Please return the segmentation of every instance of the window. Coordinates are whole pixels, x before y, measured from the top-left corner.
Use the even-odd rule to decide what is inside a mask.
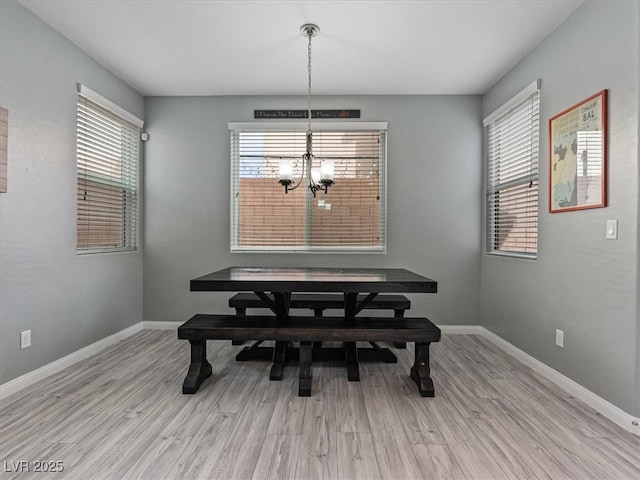
[[[80,85],[77,106],[77,250],[78,254],[135,250],[137,246],[138,174],[140,129],[142,122],[85,87]]]
[[[487,135],[486,210],[486,249],[488,253],[509,254],[533,258],[537,256],[538,204],[539,123],[539,79],[528,87],[484,121]]]
[[[302,155],[306,150],[306,124],[248,124],[230,123],[231,137],[231,251],[385,252],[386,214],[386,122],[352,122],[341,124],[321,123],[313,126],[313,143],[314,167],[319,167],[322,159],[334,160],[334,183],[326,193],[318,191],[315,198],[304,180],[300,187],[286,194],[283,187],[278,183],[280,160],[291,159],[294,167],[293,179],[297,182],[302,174]]]

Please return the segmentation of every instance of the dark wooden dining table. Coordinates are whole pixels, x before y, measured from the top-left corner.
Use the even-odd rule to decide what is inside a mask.
[[[272,311],[278,321],[286,325],[289,319],[291,294],[295,292],[338,292],[344,294],[344,318],[346,322],[354,318],[380,293],[437,293],[437,281],[402,268],[334,268],[312,267],[228,267],[190,280],[190,291],[195,292],[253,292],[263,301],[264,307]],[[254,358],[265,358],[265,352],[272,360],[270,379],[281,380],[289,349],[289,342],[277,341],[274,347],[260,347],[256,345],[248,348],[236,357],[239,361]],[[388,349],[374,351],[373,354],[363,355],[364,351],[357,352],[356,342],[345,342],[346,352],[355,358],[381,359],[390,362],[390,356],[395,357]]]

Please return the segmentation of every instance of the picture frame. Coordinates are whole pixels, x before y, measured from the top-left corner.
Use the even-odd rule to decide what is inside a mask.
[[[606,207],[607,197],[607,90],[602,90],[549,119],[549,213],[555,213]]]

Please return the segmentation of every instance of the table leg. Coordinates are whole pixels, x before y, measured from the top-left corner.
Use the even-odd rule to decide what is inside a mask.
[[[426,397],[434,397],[434,391],[433,382],[430,377],[429,350],[430,342],[421,343],[417,342],[415,344],[415,359],[414,364],[411,368],[410,373],[411,377],[416,383],[421,396]]]
[[[387,348],[382,348],[373,342],[370,342],[372,348],[358,349],[355,342],[345,342],[344,347],[348,378],[349,381],[360,381],[358,361],[360,359],[370,361],[384,361],[388,363],[397,363],[397,356]],[[345,323],[354,322],[356,315],[370,303],[379,294],[375,293],[370,293],[358,304],[358,292],[344,292],[344,307]]]
[[[290,342],[282,341],[276,341],[273,351],[272,364],[270,372],[270,380],[280,380],[282,379],[287,359],[287,352]],[[275,308],[273,310],[280,323],[285,324],[289,323],[289,311],[291,292],[271,292],[274,298]]]
[[[280,380],[282,376],[288,348],[288,342],[276,342],[276,347],[260,347],[263,341],[259,340],[250,346],[245,348],[236,355],[236,361],[257,360],[272,360],[274,363],[271,370],[270,379],[275,380]],[[290,292],[272,292],[273,299],[264,292],[260,291],[253,292],[262,300],[266,308],[272,309],[281,323],[286,324],[289,318]]]
[[[274,296],[275,307],[273,310],[277,317],[281,322],[286,323],[289,321],[289,311],[291,295],[291,292],[272,292],[273,298]]]
[[[344,292],[344,311],[345,319],[353,319],[357,313],[356,308],[356,304],[358,293],[356,292]]]
[[[323,317],[324,308],[318,308],[314,309],[314,316],[317,317]],[[322,346],[322,342],[320,341],[316,341],[313,345],[314,348],[321,348]]]
[[[344,342],[344,346],[345,356],[347,367],[347,375],[349,381],[360,381],[358,359],[358,351],[355,342]]]
[[[404,317],[404,310],[398,309],[394,311],[394,318],[400,319]],[[404,349],[406,349],[406,342],[394,342],[394,347]]]
[[[387,363],[397,363],[397,356],[388,348],[384,348],[380,346],[375,342],[369,342],[372,348],[366,348],[366,347],[358,349],[358,359],[361,361],[383,361]]]
[[[236,316],[238,317],[242,317],[246,316],[246,308],[238,307],[235,308],[236,312]],[[244,340],[232,340],[232,345],[242,345],[244,342]]]
[[[261,340],[255,342],[250,346],[243,348],[235,357],[237,361],[256,360],[268,360],[272,359],[273,355],[273,347],[263,347],[259,346],[264,342]]]
[[[276,341],[273,349],[272,366],[270,372],[270,380],[278,380],[278,381],[282,379],[285,366],[287,358],[287,351],[289,342],[285,341]]]
[[[212,368],[206,357],[206,340],[189,340],[191,345],[191,361],[187,375],[183,383],[183,394],[192,394],[196,393],[199,387],[204,380],[210,376],[212,372]]]
[[[312,370],[312,342],[302,341],[300,342],[299,357],[299,396],[311,396]]]

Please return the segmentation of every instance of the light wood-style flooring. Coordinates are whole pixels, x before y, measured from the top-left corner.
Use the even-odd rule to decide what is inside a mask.
[[[421,398],[408,375],[414,349],[394,350],[400,359],[397,364],[361,363],[361,382],[347,382],[345,369],[335,363],[314,364],[312,397],[297,397],[297,363],[289,365],[281,382],[268,381],[269,361],[235,362],[234,355],[242,348],[225,341],[208,342],[213,374],[195,395],[182,395],[181,387],[189,362],[188,342],[177,340],[175,332],[145,330],[94,356],[0,402],[0,438],[1,478],[86,479],[395,479],[608,479],[640,479],[640,438],[628,433],[477,335],[444,335],[440,343],[431,345],[432,376],[436,387],[436,398]],[[64,469],[61,473],[34,473],[37,461],[60,462]]]

